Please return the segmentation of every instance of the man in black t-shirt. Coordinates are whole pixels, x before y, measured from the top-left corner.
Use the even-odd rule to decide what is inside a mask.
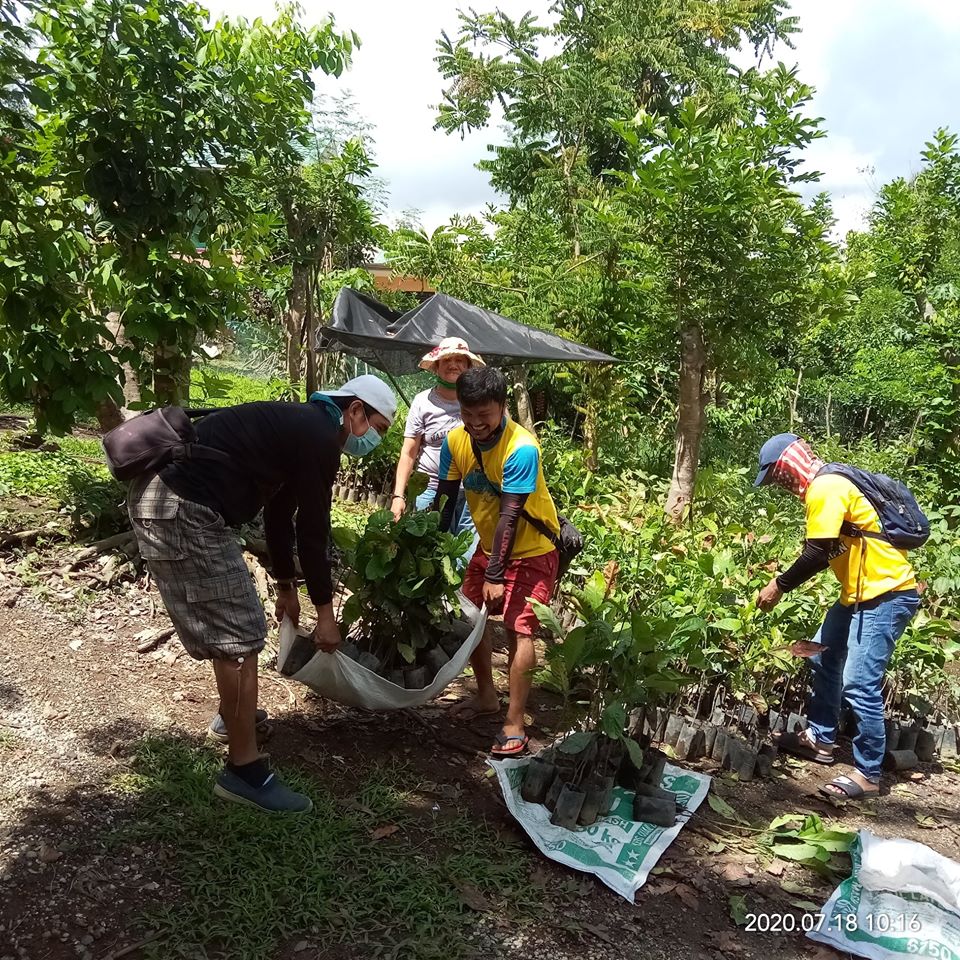
[[[257,709],[257,658],[265,643],[267,623],[236,538],[227,528],[253,519],[263,508],[266,537],[278,589],[276,615],[298,621],[300,612],[294,561],[295,543],[307,588],[319,616],[313,639],[320,650],[333,653],[341,642],[333,610],[333,593],[328,548],[332,487],[343,452],[357,457],[373,451],[389,428],[396,412],[396,400],[390,388],[375,376],[365,375],[347,382],[340,390],[313,394],[307,404],[257,401],[206,414],[197,424],[198,442],[225,453],[230,460],[197,459],[178,462],[132,481],[127,506],[139,545],[184,648],[195,658],[212,660],[221,706],[210,733],[229,743],[229,759],[213,790],[218,796],[273,812],[299,812],[311,809],[310,799],[292,791],[268,768],[256,745],[256,727],[267,715]]]

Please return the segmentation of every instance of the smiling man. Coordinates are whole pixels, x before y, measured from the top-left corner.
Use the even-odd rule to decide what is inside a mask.
[[[227,528],[252,520],[263,508],[266,539],[278,585],[277,619],[287,613],[296,623],[300,611],[293,554],[295,543],[308,591],[319,616],[313,640],[321,651],[335,652],[341,641],[332,606],[333,595],[328,547],[332,485],[339,468],[341,452],[360,457],[376,448],[394,418],[397,403],[389,386],[369,374],[349,380],[340,390],[312,394],[310,403],[262,402],[242,404],[205,415],[197,424],[198,443],[218,456],[183,460],[134,479],[128,493],[128,510],[140,549],[184,648],[194,659],[211,661],[220,699],[220,710],[209,726],[211,736],[228,744],[229,758],[213,789],[217,796],[272,812],[304,812],[312,808],[310,799],[289,789],[268,767],[257,746],[256,727],[267,719],[258,709],[258,653],[263,649],[267,630],[264,612],[234,533]]]
[[[462,373],[456,384],[463,425],[449,432],[441,448],[436,507],[443,506],[442,530],[450,528],[461,483],[480,538],[480,546],[467,567],[462,593],[479,607],[485,604],[492,614],[502,612],[509,643],[509,708],[503,728],[490,752],[496,756],[517,756],[527,750],[524,716],[536,662],[533,636],[540,625],[527,598],[549,603],[558,574],[559,555],[554,542],[559,533],[558,515],[544,479],[539,444],[534,436],[510,419],[506,411],[507,385],[504,375],[495,368],[476,367]],[[454,714],[467,718],[500,713],[500,701],[492,678],[492,644],[488,631],[470,660],[477,682],[477,696],[454,708]]]

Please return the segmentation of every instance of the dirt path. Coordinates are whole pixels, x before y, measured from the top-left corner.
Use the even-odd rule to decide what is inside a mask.
[[[144,846],[118,839],[117,830],[136,823],[142,812],[121,787],[135,747],[147,734],[197,747],[217,704],[207,666],[190,660],[174,638],[150,653],[137,654],[137,636],[165,624],[158,599],[136,583],[98,594],[85,607],[55,595],[42,600],[8,573],[1,582],[0,636],[0,959],[110,958],[145,935],[138,919],[145,908],[178,902],[177,855],[168,845]],[[805,885],[820,903],[831,890],[798,867],[775,865],[770,872],[732,845],[720,852],[707,835],[710,811],[690,822],[632,906],[593,880],[553,865],[535,851],[510,818],[482,757],[496,727],[491,720],[471,728],[450,722],[439,704],[420,709],[420,716],[453,750],[411,715],[373,715],[320,700],[267,667],[262,672],[262,700],[275,722],[268,750],[281,767],[303,769],[329,786],[339,803],[350,804],[358,777],[371,766],[404,761],[412,792],[425,798],[419,829],[428,850],[432,817],[449,813],[486,821],[504,844],[515,845],[527,863],[527,890],[538,901],[534,920],[488,904],[470,904],[476,956],[538,960],[712,957],[795,958],[835,955],[794,935],[778,937],[742,932],[729,919],[729,895],[743,892],[755,909],[770,912],[792,910],[783,880]],[[918,776],[896,784],[871,815],[841,815],[844,826],[916,839],[960,860],[960,776],[926,767]],[[836,818],[829,805],[808,796],[818,770],[788,770],[794,775],[751,784],[715,783],[715,789],[750,820],[767,821],[786,811],[813,811]],[[263,960],[357,960],[384,955],[358,944],[340,943],[335,931],[308,928]],[[537,703],[541,740],[550,737],[551,704]],[[954,828],[923,829],[917,819],[929,814]]]

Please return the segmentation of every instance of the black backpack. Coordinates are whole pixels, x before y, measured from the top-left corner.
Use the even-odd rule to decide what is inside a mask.
[[[868,532],[845,522],[842,531],[843,535],[881,539],[900,549],[912,549],[923,545],[930,536],[930,524],[907,485],[884,474],[874,473],[844,464],[828,463],[817,474],[839,474],[852,482],[860,491],[876,511],[880,520],[881,532]]]
[[[102,440],[108,468],[115,479],[125,482],[148,472],[155,472],[172,463],[198,459],[216,460],[227,463],[233,462],[227,454],[217,449],[200,444],[193,420],[215,411],[211,410],[187,410],[175,405],[149,411],[126,421],[107,433]]]

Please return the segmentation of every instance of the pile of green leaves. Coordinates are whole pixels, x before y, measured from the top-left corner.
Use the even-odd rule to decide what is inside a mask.
[[[438,637],[437,626],[451,609],[458,610],[457,592],[463,579],[458,563],[470,545],[472,534],[455,535],[439,531],[440,513],[424,511],[405,514],[396,522],[389,510],[372,513],[362,535],[340,528],[334,530],[334,541],[345,554],[349,574],[345,583],[352,593],[343,608],[343,625],[351,629],[361,643],[380,657],[384,665],[395,661],[398,653],[408,665],[416,661],[418,653],[431,645]]]
[[[758,841],[777,858],[799,862],[830,879],[847,874],[849,867],[847,856],[857,835],[852,831],[827,829],[817,814],[804,814],[790,813],[775,818]]]

